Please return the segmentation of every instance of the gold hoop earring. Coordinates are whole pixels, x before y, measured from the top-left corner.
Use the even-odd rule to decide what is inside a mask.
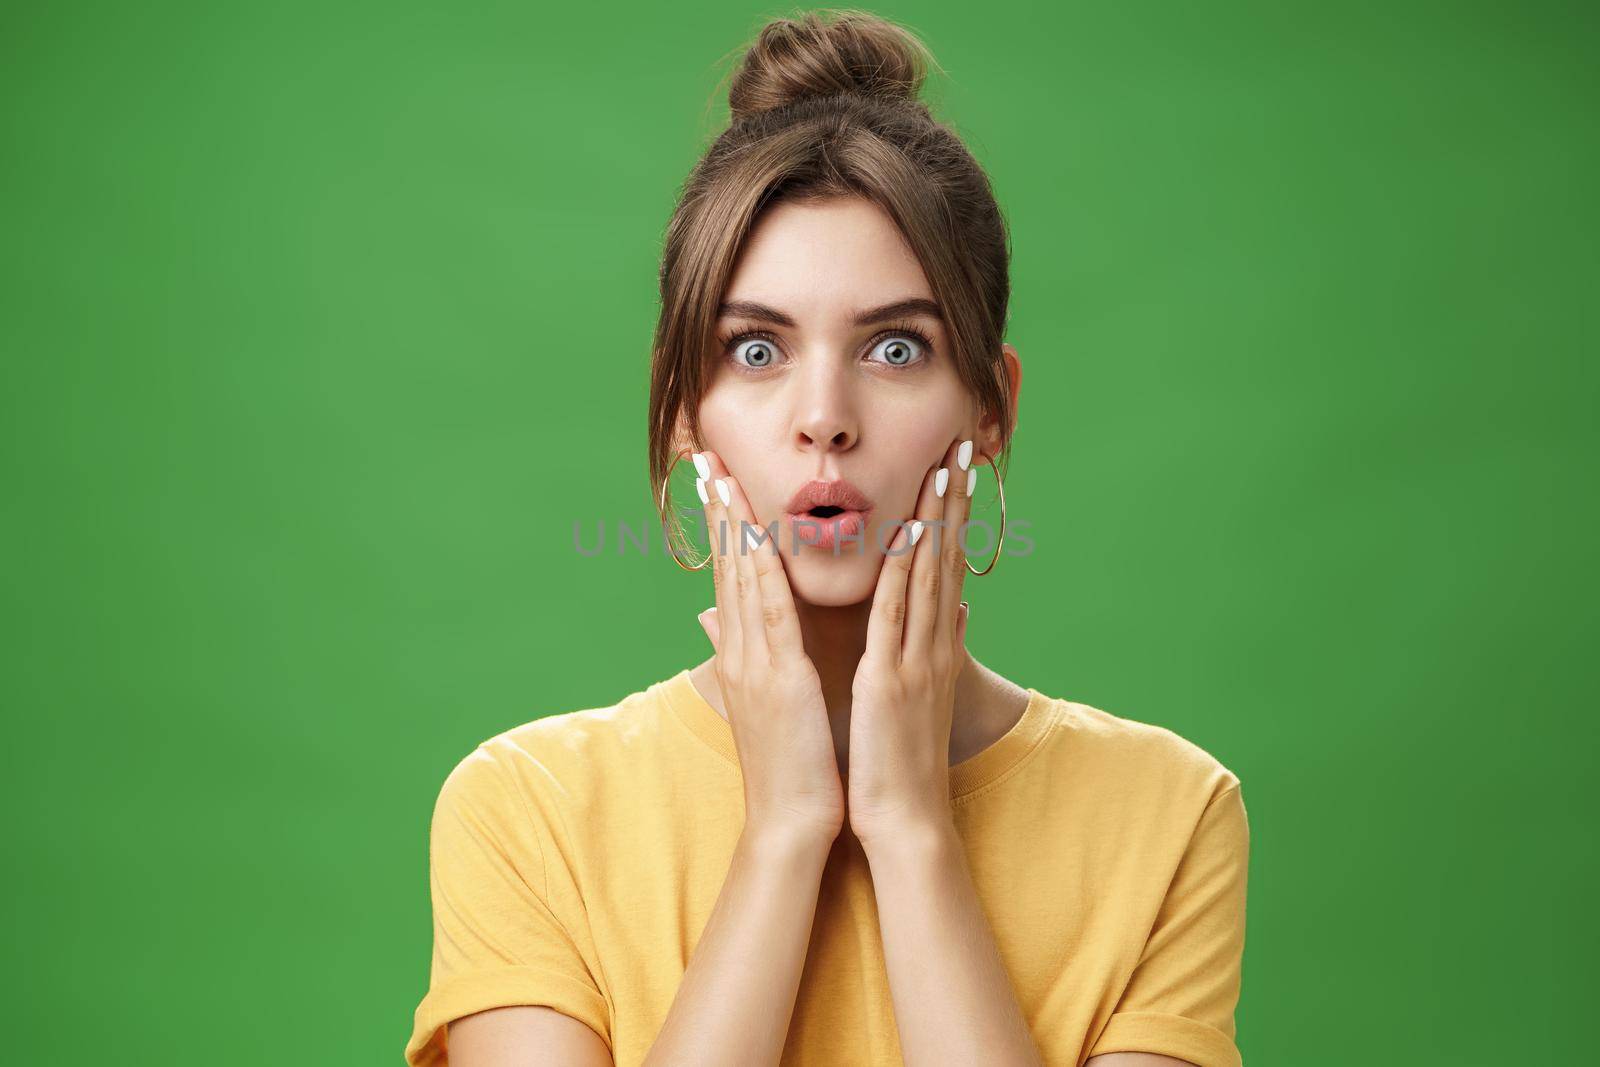
[[[989,464],[994,472],[997,488],[1001,513],[1000,520],[1000,532],[993,556],[986,567],[982,570],[974,569],[970,561],[966,561],[966,565],[970,573],[976,576],[986,575],[992,570],[1001,552],[1003,545],[1006,526],[1006,507],[1003,486],[1003,481],[993,458],[981,449],[977,449],[979,454],[989,459]]]
[[[671,537],[666,518],[666,493],[668,482],[677,462],[683,458],[680,454],[675,460],[662,480],[658,501],[658,514],[664,539],[669,553],[680,568],[687,571],[697,571],[703,569],[711,562],[712,553],[709,549],[705,559],[693,566],[685,565],[673,547]]]

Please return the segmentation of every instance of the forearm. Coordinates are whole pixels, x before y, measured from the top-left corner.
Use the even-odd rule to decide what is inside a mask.
[[[960,840],[952,824],[888,836],[867,849],[902,1055],[906,1067],[938,1067],[979,1063],[1006,1067],[1038,1067],[1042,1061],[1022,1014],[975,888]]]
[[[645,1061],[645,1067],[759,1067],[778,1064],[786,1040],[814,920],[821,877],[832,843],[810,834],[747,827],[737,845],[721,891],[692,956],[667,1017]]]

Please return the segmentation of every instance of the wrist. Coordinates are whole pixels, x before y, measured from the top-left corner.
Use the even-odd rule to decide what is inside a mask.
[[[899,820],[895,822],[854,831],[869,861],[875,856],[886,858],[937,858],[951,848],[960,846],[960,839],[956,831],[953,818],[947,812],[944,817],[935,816]]]
[[[740,836],[740,846],[765,853],[809,855],[820,854],[825,857],[833,846],[839,830],[825,824],[771,819],[747,820]]]

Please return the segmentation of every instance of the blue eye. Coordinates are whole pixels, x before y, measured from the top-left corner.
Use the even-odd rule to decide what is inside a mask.
[[[917,334],[907,331],[903,333],[890,335],[874,346],[873,353],[882,353],[883,359],[879,361],[891,366],[908,366],[927,358],[928,342]]]
[[[763,368],[771,365],[775,358],[771,346],[767,341],[759,339],[751,339],[738,345],[733,354],[735,361],[754,368]],[[749,357],[748,362],[740,360],[740,352]]]
[[[925,332],[911,323],[902,323],[882,332],[872,341],[868,361],[896,368],[921,366],[933,358],[933,343]],[[766,333],[746,332],[717,337],[717,342],[735,368],[741,371],[763,371],[775,366],[782,356],[772,336]]]

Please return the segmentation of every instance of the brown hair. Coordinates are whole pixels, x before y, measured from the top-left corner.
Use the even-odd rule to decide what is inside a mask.
[[[653,499],[675,461],[672,436],[681,418],[694,440],[700,440],[699,401],[708,385],[717,311],[742,243],[763,209],[781,201],[808,202],[855,195],[877,203],[897,224],[920,263],[944,315],[959,376],[1001,426],[1001,455],[1008,457],[1013,415],[1001,347],[1009,299],[1009,244],[1007,228],[986,176],[956,134],[935,118],[918,97],[932,56],[913,32],[866,11],[825,9],[767,22],[734,71],[729,92],[731,121],[690,173],[666,233],[660,276],[661,307],[654,338],[649,409],[649,469]],[[669,494],[665,520],[669,537],[682,531]]]

